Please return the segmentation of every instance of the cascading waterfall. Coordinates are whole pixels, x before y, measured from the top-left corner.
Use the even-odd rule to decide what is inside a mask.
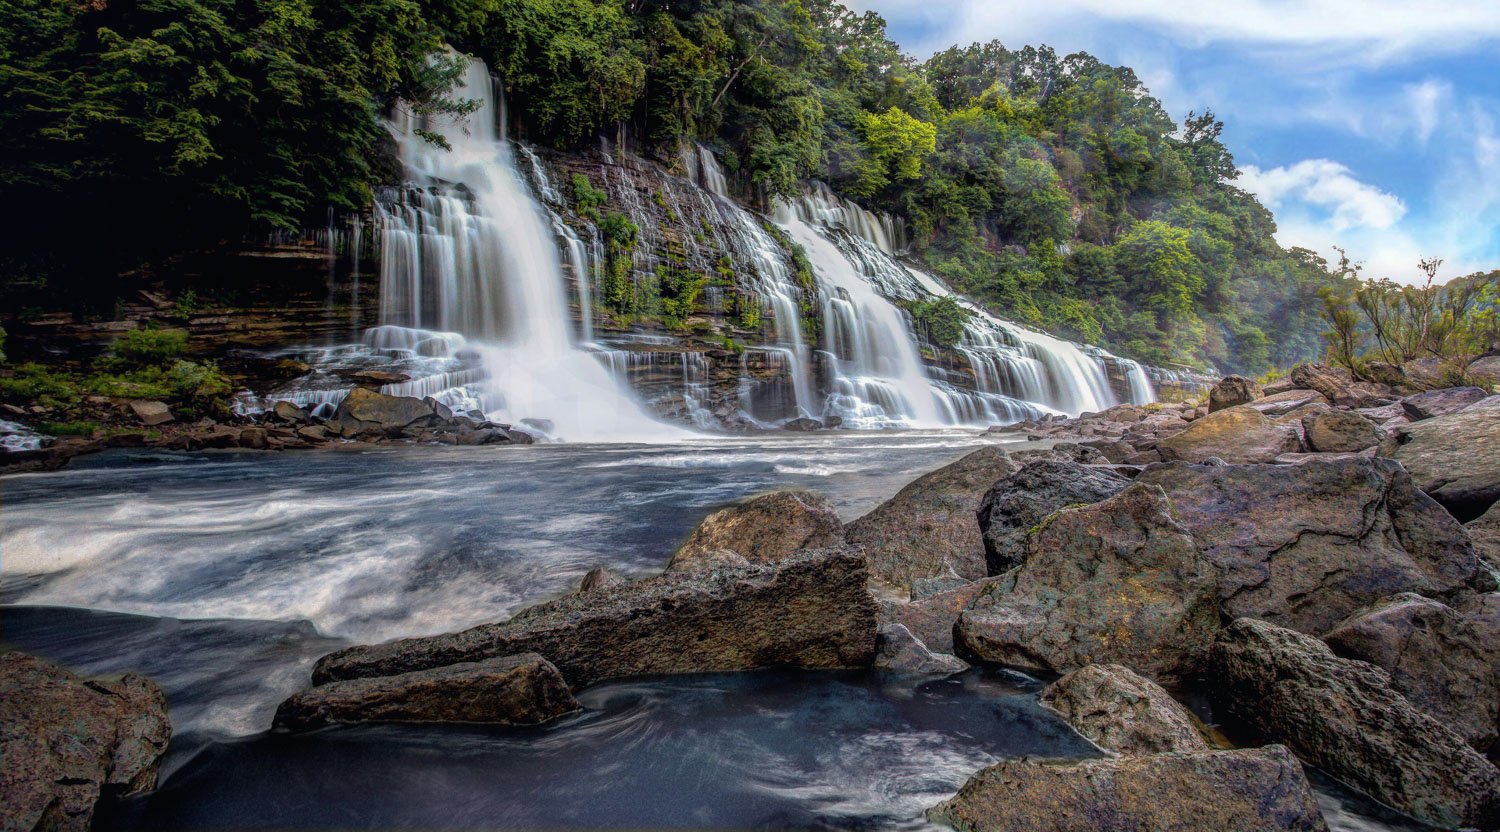
[[[515,165],[511,146],[495,128],[502,113],[486,66],[471,59],[462,95],[480,101],[477,110],[464,121],[433,119],[423,125],[409,112],[392,125],[405,169],[415,183],[394,204],[383,206],[382,322],[389,325],[457,332],[472,340],[466,348],[484,373],[475,384],[484,412],[498,420],[531,424],[558,438],[574,440],[658,441],[682,436],[682,431],[650,418],[633,395],[589,351],[579,348],[573,333],[559,251],[542,208],[532,199]],[[443,136],[452,148],[445,150],[419,136],[419,126]],[[582,286],[588,269],[579,240],[575,275]]]
[[[1149,376],[1144,367],[1137,362],[1127,359],[1118,359],[1120,365],[1125,371],[1130,390],[1132,404],[1144,404],[1156,401],[1157,397]]]

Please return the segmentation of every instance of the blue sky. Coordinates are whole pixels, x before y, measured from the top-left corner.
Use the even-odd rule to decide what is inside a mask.
[[[1332,246],[1343,245],[1368,276],[1413,281],[1419,257],[1444,258],[1441,280],[1500,265],[1500,0],[1219,0],[852,0],[851,7],[876,11],[886,18],[892,38],[920,59],[952,44],[998,39],[1011,48],[1046,43],[1062,53],[1084,50],[1109,63],[1131,66],[1178,121],[1190,110],[1212,109],[1226,124],[1224,139],[1244,173],[1238,185],[1257,194],[1276,214],[1282,244],[1301,245],[1333,257]]]

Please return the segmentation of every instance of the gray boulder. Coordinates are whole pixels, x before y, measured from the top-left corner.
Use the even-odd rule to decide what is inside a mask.
[[[685,563],[719,550],[727,550],[738,554],[754,565],[772,563],[790,556],[801,550],[837,546],[843,544],[843,525],[833,505],[823,496],[810,491],[786,490],[761,495],[713,513],[704,519],[674,555],[669,568],[680,571]]]
[[[1424,713],[1390,687],[1388,674],[1371,664],[1338,658],[1323,641],[1262,621],[1240,618],[1220,634],[1213,648],[1214,691],[1228,720],[1238,723],[1267,740],[1288,744],[1299,757],[1378,799],[1428,823],[1445,828],[1473,826],[1488,830],[1500,823],[1500,772],[1447,726]]]
[[[1341,622],[1322,638],[1336,654],[1382,667],[1390,676],[1390,685],[1415,705],[1465,738],[1474,747],[1482,751],[1495,742],[1497,719],[1500,715],[1500,680],[1476,628],[1463,614],[1435,600],[1408,593],[1387,598]]]
[[[1027,538],[1025,562],[993,585],[960,615],[955,632],[959,655],[1029,670],[1066,672],[1094,663],[1121,663],[1156,679],[1179,679],[1197,669],[1219,627],[1217,570],[1201,556],[1197,543],[1173,517],[1171,504],[1160,488],[1136,484],[1102,503],[1056,512]]]
[[[1053,513],[1068,506],[1097,503],[1116,494],[1129,484],[1129,480],[1107,469],[1090,467],[1070,461],[1043,459],[1028,464],[997,482],[984,493],[977,512],[977,529],[980,533],[988,574],[1000,574],[1019,564],[1024,554],[1024,545],[1029,530]]]
[[[877,607],[866,588],[867,571],[863,554],[843,548],[799,553],[774,564],[704,572],[670,573],[566,597],[533,607],[505,623],[485,624],[457,633],[347,648],[322,658],[314,668],[313,683],[391,675],[535,651],[553,663],[575,689],[606,679],[644,675],[742,670],[784,665],[811,668],[870,667],[875,655]]]
[[[1308,415],[1302,421],[1307,443],[1314,451],[1322,453],[1353,453],[1377,446],[1382,438],[1377,426],[1367,418],[1348,410],[1332,410]]]
[[[533,652],[473,662],[466,662],[394,675],[335,681],[296,694],[281,704],[275,715],[275,726],[305,730],[332,723],[400,722],[466,722],[523,725],[539,724],[581,709],[555,666]]]
[[[1460,411],[1486,398],[1489,394],[1482,388],[1469,386],[1448,388],[1428,391],[1403,398],[1398,404],[1411,421],[1415,422]]]
[[[1257,749],[1161,754],[1081,761],[1007,760],[977,772],[952,798],[927,811],[927,818],[965,832],[988,830],[1015,832],[1201,832],[1223,830],[1237,832],[1327,832],[1315,795],[1299,763],[1285,748],[1275,745]]]
[[[1248,406],[1241,406],[1212,413],[1191,423],[1186,429],[1161,441],[1157,447],[1163,459],[1169,461],[1201,462],[1215,457],[1229,463],[1259,463],[1272,462],[1281,454],[1300,451],[1302,447],[1297,430],[1289,426],[1277,424],[1264,414]]]
[[[1191,713],[1158,685],[1122,665],[1094,664],[1066,674],[1043,691],[1040,702],[1057,712],[1077,731],[1105,750],[1128,755],[1206,751],[1210,749]]]
[[[127,795],[155,789],[160,764],[171,734],[165,696],[154,683],[134,673],[112,680],[87,680],[40,659],[17,652],[0,653],[0,799],[0,824],[6,830],[90,830],[96,804],[102,794]]]
[[[1500,432],[1500,396],[1491,396],[1462,410],[1397,428],[1392,456],[1406,467],[1418,487],[1435,499],[1463,522],[1480,516],[1500,499]]]
[[[1210,390],[1208,408],[1209,413],[1248,403],[1260,398],[1264,395],[1261,385],[1254,380],[1240,375],[1227,375]]]
[[[1314,390],[1293,388],[1265,396],[1246,405],[1248,407],[1272,418],[1284,416],[1310,406],[1331,406],[1332,402],[1324,395]]]
[[[339,404],[331,421],[345,438],[373,435],[395,435],[408,428],[416,426],[429,427],[437,422],[437,416],[431,405],[418,398],[387,395],[364,387],[356,387],[349,392]]]
[[[132,400],[127,405],[140,424],[147,426],[157,426],[175,421],[175,418],[166,404],[160,401]]]
[[[1312,460],[1299,465],[1192,465],[1177,463],[1153,467],[1142,473],[1136,482],[1162,487],[1173,501],[1177,519],[1193,534],[1207,558],[1221,569],[1219,599],[1227,616],[1260,618],[1310,634],[1321,634],[1358,609],[1393,594],[1410,591],[1433,596],[1464,588],[1477,572],[1479,562],[1462,528],[1442,508],[1416,489],[1402,467],[1385,459]]]
[[[875,667],[901,673],[927,675],[949,675],[969,669],[969,664],[952,655],[933,653],[901,623],[884,624],[879,628]]]
[[[1008,578],[1003,576],[972,582],[914,599],[910,603],[880,602],[880,619],[883,624],[898,623],[904,626],[932,650],[944,653],[954,652],[954,629],[959,616],[977,598]]]
[[[974,517],[988,488],[997,480],[1014,472],[1018,466],[998,447],[984,447],[951,464],[918,478],[877,508],[846,526],[846,542],[865,548],[873,578],[900,586],[950,570],[960,577],[971,581],[986,576],[985,543]]]

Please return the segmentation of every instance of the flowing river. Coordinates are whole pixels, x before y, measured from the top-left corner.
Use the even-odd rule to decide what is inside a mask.
[[[746,495],[780,487],[808,487],[830,495],[847,521],[869,510],[917,476],[997,438],[954,431],[698,439],[671,445],[554,445],[269,454],[116,451],[81,459],[61,472],[0,479],[0,641],[91,674],[143,671],[165,687],[175,730],[158,791],[112,807],[98,819],[102,829],[291,828],[779,827],[918,828],[923,809],[954,792],[976,769],[1007,756],[1089,756],[1098,753],[1035,702],[1040,682],[1001,670],[974,670],[943,680],[873,672],[764,672],[631,680],[595,686],[580,694],[585,713],[539,729],[462,726],[354,726],[296,734],[267,732],[277,703],[306,684],[313,660],[348,643],[448,631],[506,617],[524,605],[563,593],[596,565],[637,577],[660,571],[679,542],[707,512]],[[1343,830],[1417,829],[1319,777],[1319,791],[1333,827]]]

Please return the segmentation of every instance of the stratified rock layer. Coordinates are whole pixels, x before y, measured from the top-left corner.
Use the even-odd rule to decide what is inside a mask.
[[[320,659],[313,672],[315,685],[337,680],[390,675],[535,651],[555,665],[574,688],[606,679],[641,675],[725,671],[785,665],[813,668],[865,667],[873,664],[876,638],[876,604],[866,589],[867,572],[863,555],[853,549],[834,549],[799,553],[776,564],[696,573],[671,573],[565,597],[531,608],[507,623],[481,625],[458,633],[348,648]]]

